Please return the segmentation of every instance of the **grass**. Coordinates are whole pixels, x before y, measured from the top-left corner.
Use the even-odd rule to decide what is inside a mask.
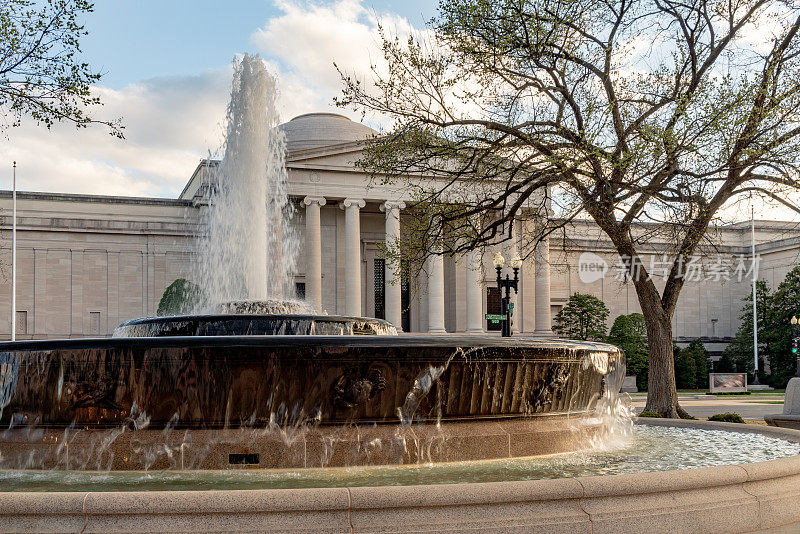
[[[747,403],[752,404],[784,404],[784,401],[780,400],[748,400]]]

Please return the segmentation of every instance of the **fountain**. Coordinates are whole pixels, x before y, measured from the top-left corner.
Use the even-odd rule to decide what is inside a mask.
[[[395,464],[481,459],[560,452],[582,448],[605,426],[592,414],[604,395],[617,393],[624,373],[624,358],[616,347],[595,343],[493,338],[398,336],[392,324],[376,319],[309,314],[305,303],[284,299],[300,245],[290,223],[293,212],[286,189],[285,144],[275,109],[275,81],[258,57],[246,55],[235,62],[223,157],[207,187],[207,204],[194,279],[202,294],[194,315],[135,319],[119,325],[111,339],[40,341],[1,346],[0,425],[8,428],[0,445],[0,468],[131,470],[162,468],[226,469],[237,465],[283,468]]]
[[[222,160],[215,170],[206,195],[210,208],[206,210],[203,223],[204,232],[199,239],[199,257],[193,278],[202,290],[204,296],[199,305],[201,309],[216,309],[232,301],[280,301],[289,287],[290,274],[294,269],[299,248],[299,237],[290,222],[295,210],[287,195],[285,160],[285,141],[275,106],[276,82],[259,57],[245,54],[241,60],[234,60],[232,92],[227,112],[227,126]]]
[[[204,294],[194,315],[133,319],[118,326],[112,338],[0,342],[0,530],[105,532],[150,530],[373,531],[522,529],[535,532],[600,531],[747,532],[800,520],[800,432],[718,423],[653,420],[633,427],[618,394],[625,372],[624,355],[615,347],[601,343],[546,339],[463,336],[398,336],[394,326],[379,319],[310,314],[304,303],[285,300],[298,245],[291,228],[281,137],[274,108],[274,81],[258,57],[244,56],[235,66],[224,158],[212,183],[195,278]]]

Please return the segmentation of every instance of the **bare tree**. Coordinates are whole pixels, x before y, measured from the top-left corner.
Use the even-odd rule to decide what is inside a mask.
[[[393,183],[412,174],[410,185],[425,216],[415,219],[420,234],[413,241],[419,249],[434,250],[421,235],[450,236],[438,252],[453,253],[504,240],[521,231],[531,245],[563,223],[588,216],[605,232],[629,271],[646,321],[650,356],[647,409],[671,417],[682,415],[675,387],[671,320],[685,279],[686,259],[695,252],[722,209],[749,194],[797,209],[788,196],[798,191],[800,115],[800,8],[795,2],[759,0],[444,0],[427,33],[402,41],[381,31],[385,63],[373,68],[373,80],[360,80],[342,72],[344,90],[337,104],[393,117],[392,130],[369,145],[360,164],[378,179]],[[669,243],[670,267],[663,290],[655,284],[641,257],[654,239]],[[536,224],[519,223],[552,202],[556,218]]]

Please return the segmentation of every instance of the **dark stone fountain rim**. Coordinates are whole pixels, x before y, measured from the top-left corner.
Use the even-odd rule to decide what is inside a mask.
[[[373,335],[396,335],[396,328],[390,323],[381,319],[332,315],[273,313],[214,313],[214,314],[149,317],[132,319],[121,324],[115,329],[113,337],[206,336],[249,335],[340,335],[344,334]]]
[[[147,324],[168,323],[186,321],[214,321],[237,320],[278,319],[293,320],[313,320],[319,322],[364,322],[379,323],[388,326],[394,326],[389,322],[382,319],[355,316],[335,315],[303,314],[279,314],[206,314],[146,317],[131,319],[120,324],[119,327]]]
[[[621,350],[613,345],[598,342],[526,337],[519,336],[510,338],[487,336],[455,335],[433,335],[415,336],[409,335],[387,336],[341,335],[326,336],[316,335],[277,335],[261,336],[224,335],[220,336],[115,337],[10,341],[0,343],[0,352],[29,351],[124,348],[159,348],[247,347],[284,348],[309,346],[322,347],[408,348],[412,347],[427,348],[459,348],[568,349],[580,351],[599,351],[622,354]]]

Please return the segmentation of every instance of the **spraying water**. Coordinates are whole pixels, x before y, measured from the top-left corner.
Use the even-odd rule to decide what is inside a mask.
[[[208,192],[209,206],[204,215],[204,231],[199,244],[199,259],[195,278],[206,295],[201,307],[207,309],[235,300],[255,300],[282,299],[290,286],[290,275],[294,270],[299,248],[298,235],[290,223],[295,208],[288,200],[285,162],[285,139],[278,127],[279,119],[276,109],[276,80],[268,71],[259,56],[246,55],[240,60],[234,59],[232,91],[226,119],[227,126],[223,157],[213,174]]]

